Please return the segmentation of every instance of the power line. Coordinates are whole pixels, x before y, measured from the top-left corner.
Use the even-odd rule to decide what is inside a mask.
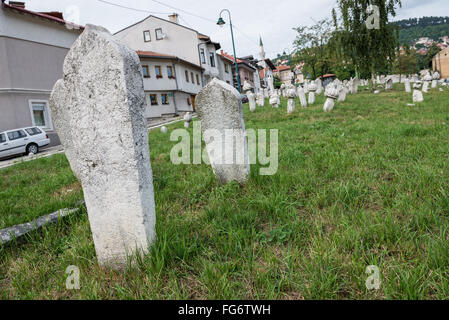
[[[189,15],[191,15],[204,20],[214,23],[216,23],[216,22],[210,19],[185,10],[169,5],[157,0],[151,0],[151,1],[159,4],[166,7],[183,12]]]
[[[169,5],[157,0],[151,0],[151,1],[161,5],[180,12],[187,14],[214,24],[216,26],[216,21],[185,10],[180,8]],[[153,12],[145,10],[130,7],[103,0],[96,0],[100,2],[133,11],[146,13],[153,14],[159,14],[163,15],[167,14],[171,14],[171,12]],[[237,31],[239,33],[248,40],[258,47],[258,42],[243,32],[237,25],[233,24],[233,26]],[[190,24],[183,18],[180,16],[183,22],[187,24],[191,28]]]
[[[96,0],[99,2],[110,5],[133,11],[146,13],[151,14],[169,14],[171,13],[159,12],[154,12],[146,10],[139,9],[126,6],[114,3],[103,0]]]

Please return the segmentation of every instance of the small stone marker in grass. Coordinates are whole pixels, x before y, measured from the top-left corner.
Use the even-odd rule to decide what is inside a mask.
[[[296,95],[295,90],[293,86],[289,86],[286,90],[286,95],[288,98],[287,114],[292,114],[295,110],[295,97]]]
[[[315,93],[317,90],[317,85],[313,82],[308,85],[309,97],[308,103],[309,105],[313,105],[315,102]]]
[[[88,24],[83,33],[76,41],[66,57],[63,68],[64,78],[56,82],[51,95],[50,104],[53,119],[72,169],[82,185],[99,265],[114,269],[125,268],[129,257],[137,253],[143,256],[156,238],[155,227],[156,220],[152,173],[150,161],[147,125],[144,116],[145,98],[140,60],[136,53],[116,40],[106,29]]]
[[[206,148],[212,168],[220,183],[225,184],[232,181],[243,183],[247,181],[250,171],[248,148],[240,95],[236,89],[228,84],[215,78],[208,85],[201,89],[197,97],[197,110],[200,121],[204,139],[206,144]]]
[[[339,92],[338,89],[331,85],[328,85],[325,91],[325,95],[327,98],[326,100],[323,108],[324,112],[329,112],[334,109],[335,101],[339,96]]]
[[[424,101],[422,92],[420,91],[421,85],[421,81],[416,81],[413,86],[414,87],[413,96],[413,102],[416,103],[422,102]]]

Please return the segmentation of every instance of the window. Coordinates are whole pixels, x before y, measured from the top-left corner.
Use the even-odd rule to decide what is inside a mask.
[[[43,132],[37,128],[29,128],[24,130],[29,134],[27,135],[33,136],[39,134],[40,134]]]
[[[167,75],[169,79],[175,79],[175,77],[173,71],[173,67],[171,66],[167,66]]]
[[[199,76],[197,73],[196,76],[197,84],[200,85]]]
[[[200,49],[201,62],[202,64],[206,64],[205,50],[204,49]]]
[[[224,67],[226,73],[229,73],[229,68],[228,64],[225,64]]]
[[[194,75],[192,71],[191,74],[191,81],[193,85],[195,83],[194,79]]]
[[[32,122],[34,126],[43,127],[50,127],[50,122],[48,116],[47,106],[47,102],[40,102],[34,101],[36,102],[31,102],[30,106],[32,117]]]
[[[142,66],[143,77],[146,78],[150,78],[150,74],[149,67],[147,66]]]
[[[159,79],[163,77],[162,75],[161,66],[155,66],[156,76],[157,79]]]
[[[215,55],[212,51],[210,54],[210,63],[211,67],[215,67],[216,66],[215,63]]]
[[[186,81],[189,82],[189,74],[187,70],[185,71]]]
[[[150,97],[151,105],[153,106],[158,105],[158,101],[157,96],[156,94],[151,94]]]
[[[164,36],[161,28],[159,28],[155,30],[156,36],[156,40],[163,40],[164,38]]]
[[[144,42],[150,42],[151,40],[151,35],[149,30],[147,30],[143,32],[144,36]]]
[[[16,131],[15,131],[7,133],[8,137],[9,140],[11,141],[26,137],[26,135],[24,131],[20,130]]]
[[[161,100],[163,105],[169,105],[168,99],[168,95],[166,94],[161,94]]]
[[[0,143],[2,143],[6,142],[6,138],[5,134],[1,133],[3,134],[0,134]]]

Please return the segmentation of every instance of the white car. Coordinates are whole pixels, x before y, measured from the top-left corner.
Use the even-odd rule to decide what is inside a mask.
[[[23,128],[0,132],[0,158],[12,156],[22,154],[29,154],[31,153],[36,154],[39,152],[39,148],[46,146],[50,144],[50,140],[47,134],[41,129],[37,127],[30,127],[28,128]]]

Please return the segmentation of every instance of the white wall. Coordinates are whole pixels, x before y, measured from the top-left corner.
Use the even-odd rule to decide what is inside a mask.
[[[81,30],[69,30],[63,25],[37,17],[28,15],[20,14],[9,9],[4,8],[0,8],[0,36],[5,36],[42,43],[65,48],[70,48],[81,33]]]
[[[201,73],[200,69],[182,63],[178,63],[176,66],[176,74],[178,85],[178,90],[181,91],[193,94],[198,94],[202,87],[201,77]],[[187,82],[185,73],[187,70],[189,77],[188,75],[189,80]],[[194,83],[192,83],[191,78],[192,72],[194,76]],[[199,85],[197,82],[197,74],[199,78]]]
[[[234,85],[233,81],[233,77],[232,70],[233,64],[226,59],[222,58],[221,57],[217,55],[218,56],[219,64],[218,63],[219,67],[220,79],[221,80],[228,83],[233,86]],[[225,65],[229,66],[228,67],[228,72],[225,72]]]
[[[151,16],[139,23],[115,34],[115,38],[121,41],[130,47],[135,50],[148,51],[173,55],[197,65],[199,65],[198,42],[198,33],[195,31],[165,20]],[[156,39],[156,29],[161,28],[166,37],[165,39],[159,40]],[[144,31],[149,30],[151,35],[151,42],[144,42]]]
[[[205,62],[201,61],[202,63],[201,65],[204,69],[205,83],[207,83],[213,79],[214,77],[218,77],[220,76],[219,67],[219,62],[218,60],[220,59],[216,52],[215,46],[212,44],[205,44],[204,42],[200,42],[202,43],[199,47],[201,53],[201,49],[203,49],[205,53]],[[213,58],[215,62],[215,66],[213,67],[211,62],[211,58],[210,55],[213,54]]]
[[[160,116],[175,114],[176,111],[175,106],[175,93],[168,91],[163,92],[155,91],[145,91],[145,97],[147,104],[145,110],[145,118],[162,117]],[[151,98],[150,98],[152,94],[156,94],[157,98],[158,105],[151,105]],[[161,94],[168,94],[168,105],[163,105]]]
[[[194,111],[192,105],[187,102],[188,98],[191,102],[191,95],[196,95],[202,87],[201,76],[201,69],[181,61],[153,58],[141,58],[141,66],[149,66],[150,74],[150,78],[144,78],[144,87],[147,105],[145,111],[146,118],[156,118],[166,115],[170,115],[180,112]],[[167,73],[167,66],[173,66],[176,79],[169,79]],[[155,66],[161,66],[162,72],[162,79],[156,78]],[[151,105],[151,94],[157,95],[158,105]],[[162,105],[162,94],[168,94],[168,105]],[[185,71],[188,71],[189,81],[187,82],[185,76]],[[192,72],[194,77],[194,83],[191,82],[191,76]],[[200,82],[200,84],[197,83],[197,75]]]
[[[149,66],[150,78],[144,78],[144,90],[158,91],[162,90],[169,91],[173,91],[177,90],[176,79],[169,79],[167,73],[167,67],[170,66],[172,67],[174,72],[173,62],[169,60],[150,60],[142,57],[141,62],[141,66]],[[156,66],[160,66],[162,73],[162,78],[157,80],[156,75]]]

